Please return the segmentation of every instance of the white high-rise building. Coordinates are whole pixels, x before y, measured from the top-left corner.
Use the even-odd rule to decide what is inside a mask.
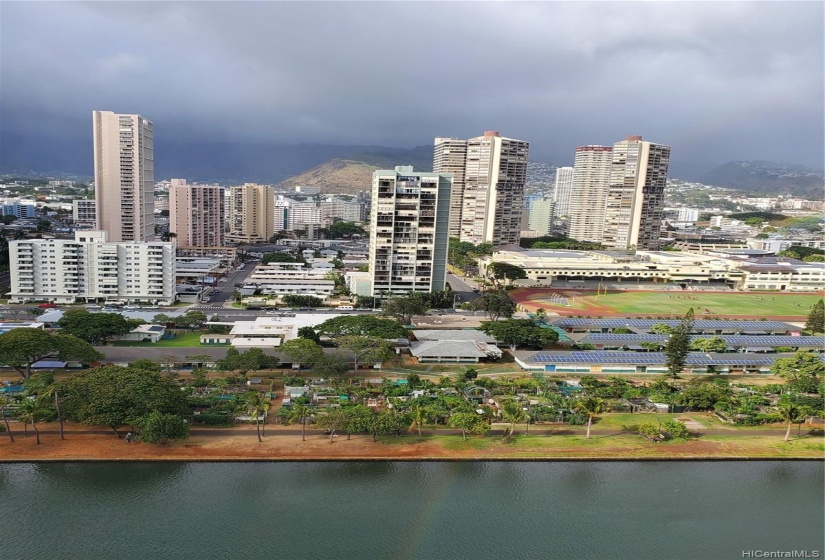
[[[170,214],[169,231],[176,234],[175,241],[180,248],[198,247],[222,247],[224,243],[224,231],[225,211],[224,188],[217,185],[206,185],[188,184],[184,179],[173,179],[169,191],[169,206]]]
[[[154,175],[153,124],[139,115],[133,114],[119,114],[108,111],[93,111],[95,197],[97,230],[107,231],[109,241],[149,241],[154,239],[155,233],[154,206]]]
[[[613,145],[611,172],[605,207],[605,222],[602,242],[607,248],[622,250],[634,249],[645,250],[658,250],[664,205],[664,189],[666,185],[670,153],[670,147],[645,141],[639,136],[631,136]]]
[[[558,217],[568,216],[570,208],[570,200],[573,182],[574,167],[560,167],[556,169],[553,197],[554,206],[554,214]]]
[[[454,138],[435,138],[433,169],[433,173],[452,175],[452,184],[449,233],[450,238],[461,238],[461,223],[465,182],[465,173],[467,150],[467,141]]]
[[[369,270],[372,280],[371,295],[380,295],[411,292],[428,292],[441,290],[445,288],[449,229],[451,176],[435,173],[416,173],[411,166],[399,166],[392,170],[376,170],[373,175],[370,239]]]
[[[246,183],[242,186],[234,186],[229,189],[228,213],[229,229],[226,240],[237,243],[261,243],[268,242],[275,232],[275,195],[272,187],[250,183]]]
[[[568,236],[573,239],[586,241],[601,242],[604,224],[604,211],[612,161],[612,150],[611,146],[589,145],[576,148],[572,185],[569,202],[569,209]]]
[[[451,212],[451,224],[459,223],[458,237],[463,241],[474,243],[491,243],[496,246],[507,244],[518,243],[520,239],[524,187],[526,182],[529,142],[502,137],[496,131],[486,131],[483,136],[467,140],[463,176],[459,171],[459,179],[464,181],[458,189],[454,188]],[[434,156],[434,168],[441,173],[456,173],[463,149],[462,140],[438,138],[435,143]],[[457,203],[456,196],[461,196],[460,216]]]
[[[77,301],[110,301],[119,300],[167,305],[175,302],[175,245],[170,242],[108,242],[106,231],[77,231],[74,239],[38,239],[11,241],[9,247],[11,278],[10,301],[16,303],[43,301],[58,303],[73,303]]]
[[[528,216],[529,216],[528,226],[530,231],[538,232],[543,235],[550,235],[552,231],[552,226],[554,210],[554,204],[553,200],[548,199],[534,200],[530,207]]]

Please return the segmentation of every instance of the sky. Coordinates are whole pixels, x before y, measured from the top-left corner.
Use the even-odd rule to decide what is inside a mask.
[[[431,144],[435,136],[473,137],[491,129],[531,143],[530,160],[570,166],[577,145],[614,143],[633,133],[672,147],[674,161],[723,163],[732,160],[767,160],[823,168],[824,84],[823,2],[779,2],[165,2],[0,2],[0,144],[10,161],[24,156],[53,162],[91,154],[91,111],[100,110],[141,114],[155,123],[155,136],[177,145],[202,142],[259,145],[286,143],[357,144],[408,147]]]

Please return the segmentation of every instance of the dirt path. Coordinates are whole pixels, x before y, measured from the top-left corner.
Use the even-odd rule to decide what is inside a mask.
[[[684,443],[652,444],[623,430],[593,428],[591,440],[584,440],[581,426],[530,427],[531,439],[502,440],[500,430],[463,442],[459,437],[445,438],[440,436],[456,433],[451,430],[437,431],[438,437],[418,438],[404,433],[401,437],[389,436],[374,443],[371,436],[355,435],[349,440],[346,435],[336,436],[334,443],[318,429],[307,430],[306,442],[301,440],[300,430],[293,427],[267,427],[263,443],[258,443],[254,429],[246,426],[226,429],[195,429],[189,439],[164,445],[126,442],[115,437],[110,430],[72,426],[66,431],[66,440],[60,440],[55,426],[50,425],[41,430],[41,444],[37,446],[34,436],[24,437],[19,426],[13,427],[17,442],[11,443],[6,434],[0,434],[0,461],[156,460],[405,460],[538,459],[608,459],[763,458],[822,458],[821,434],[807,435],[790,442],[787,450],[776,451],[774,446],[781,445],[785,430],[757,430],[747,431],[718,429],[702,430],[696,439]],[[717,441],[705,438],[712,435],[734,436]]]

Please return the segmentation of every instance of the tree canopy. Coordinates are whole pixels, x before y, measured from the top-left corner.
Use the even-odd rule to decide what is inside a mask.
[[[284,342],[279,348],[280,353],[284,354],[288,361],[294,363],[311,366],[324,354],[323,349],[314,341],[304,338],[296,338]]]
[[[488,292],[477,298],[471,302],[471,309],[479,311],[484,311],[492,322],[501,317],[512,317],[516,309],[515,303],[510,298],[505,291],[501,290]]]
[[[511,350],[516,350],[519,346],[535,349],[542,349],[552,345],[558,340],[558,334],[551,329],[541,328],[530,319],[507,319],[509,320],[482,323],[480,329],[500,342],[507,344]]]
[[[156,372],[127,367],[107,366],[87,370],[59,384],[64,398],[66,416],[70,419],[83,424],[110,426],[117,434],[117,428],[137,421],[153,412],[168,414],[178,414],[185,410],[187,405],[186,397],[175,382]]]
[[[492,262],[487,268],[487,272],[497,286],[500,281],[506,286],[508,281],[511,283],[516,280],[528,278],[525,270],[518,266],[502,262]]]
[[[360,362],[368,363],[372,364],[390,359],[394,355],[393,346],[390,342],[376,337],[351,335],[338,337],[335,342],[338,347],[349,351],[354,355],[355,361],[354,368],[357,372]]]
[[[822,333],[825,329],[825,302],[821,298],[817,303],[812,306],[808,315],[805,325],[806,330],[811,333]]]
[[[86,364],[102,359],[103,355],[97,351],[88,343],[83,340],[67,334],[52,334],[40,329],[17,328],[0,335],[0,362],[16,370],[26,379],[30,378],[32,364],[48,358],[56,358],[62,361],[76,361]]]
[[[412,321],[412,317],[416,315],[423,315],[430,308],[428,299],[424,294],[413,292],[403,296],[396,296],[388,298],[382,305],[382,312],[387,315],[394,317],[403,325],[410,325]]]
[[[818,354],[810,352],[798,351],[792,357],[776,359],[772,367],[772,372],[779,377],[785,379],[790,386],[797,391],[804,393],[815,393],[821,380],[825,377],[825,365]]]
[[[74,336],[94,345],[99,345],[113,338],[130,332],[133,327],[129,324],[128,320],[118,313],[91,313],[83,309],[67,310],[57,323],[62,333]]]
[[[134,420],[134,426],[138,431],[141,441],[149,443],[165,443],[170,440],[186,439],[189,435],[189,427],[179,415],[175,414],[162,413],[157,411],[153,411],[146,415],[138,418]]]
[[[293,256],[289,254],[280,252],[268,252],[263,255],[261,259],[261,263],[265,265],[273,262],[278,263],[298,263],[297,259]]]
[[[304,295],[289,294],[282,296],[283,303],[288,306],[299,307],[320,307],[323,305],[323,301],[319,298],[314,296]]]
[[[241,354],[234,346],[227,349],[226,356],[216,362],[216,369],[223,371],[233,371],[237,370],[256,371],[262,369],[277,367],[279,360],[277,357],[267,355],[259,348],[251,348]]]
[[[698,338],[691,341],[689,347],[690,350],[705,352],[712,352],[717,353],[726,351],[728,346],[726,342],[721,337],[715,336],[714,337],[704,338]]]
[[[334,338],[339,336],[352,335],[367,336],[388,339],[406,338],[410,332],[395,320],[375,317],[370,315],[348,315],[331,318],[314,328],[319,335],[327,335]]]
[[[351,237],[353,235],[365,235],[366,231],[360,226],[352,222],[342,221],[336,221],[328,228],[329,234],[332,239],[338,239]]]

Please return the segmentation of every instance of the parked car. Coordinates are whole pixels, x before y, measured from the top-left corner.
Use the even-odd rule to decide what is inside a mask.
[[[44,309],[56,308],[57,307],[56,304],[52,303],[43,303],[38,305],[39,308]]]

